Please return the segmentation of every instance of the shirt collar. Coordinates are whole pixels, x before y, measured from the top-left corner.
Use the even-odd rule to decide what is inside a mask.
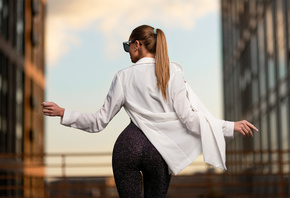
[[[155,63],[155,58],[148,57],[144,57],[140,59],[134,64],[142,64]]]

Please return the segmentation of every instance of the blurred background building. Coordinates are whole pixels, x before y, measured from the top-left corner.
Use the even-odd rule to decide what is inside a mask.
[[[36,163],[43,163],[44,135],[43,118],[41,110],[39,106],[43,100],[44,96],[44,29],[45,7],[45,0],[0,0],[0,105],[0,155],[2,155],[0,163],[0,183],[1,187],[0,192],[0,197],[43,197],[39,195],[44,194],[44,183],[42,178],[44,173],[44,168],[30,166]]]
[[[289,174],[290,166],[289,162],[290,132],[289,128],[290,118],[289,114],[290,78],[290,71],[289,67],[290,55],[290,0],[222,0],[222,27],[224,94],[224,114],[226,120],[237,120],[246,119],[252,122],[259,128],[259,132],[255,134],[253,138],[244,138],[238,135],[235,139],[227,141],[227,149],[229,154],[227,158],[228,166],[228,173],[234,176],[227,178],[232,182],[243,182],[240,188],[232,188],[228,191],[235,193],[239,192],[248,195],[263,194],[267,197],[289,197]]]

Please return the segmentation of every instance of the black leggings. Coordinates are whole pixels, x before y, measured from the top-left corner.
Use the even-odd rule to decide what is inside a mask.
[[[159,198],[166,197],[170,181],[171,176],[168,172],[168,166],[162,157],[156,149],[139,128],[132,122],[131,122],[118,138],[115,144],[113,152],[113,169],[115,181],[120,198],[137,198],[142,197],[142,177],[143,175],[144,187],[144,198]]]

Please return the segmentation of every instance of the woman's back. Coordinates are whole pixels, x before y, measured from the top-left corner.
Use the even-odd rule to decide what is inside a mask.
[[[120,78],[122,78],[122,83],[124,94],[124,108],[133,108],[139,112],[163,113],[168,112],[172,112],[174,111],[171,98],[170,97],[170,91],[168,94],[167,101],[165,100],[157,86],[157,79],[155,73],[155,58],[144,58],[139,60],[136,64],[119,72]]]

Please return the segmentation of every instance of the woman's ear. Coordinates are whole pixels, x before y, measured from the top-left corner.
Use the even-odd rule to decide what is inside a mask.
[[[137,39],[135,42],[136,47],[141,46],[141,44]]]

